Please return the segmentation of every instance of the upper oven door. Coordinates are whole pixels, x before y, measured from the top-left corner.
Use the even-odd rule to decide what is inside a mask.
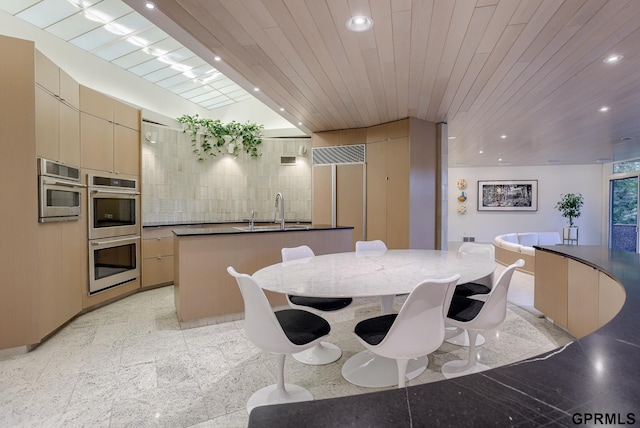
[[[139,193],[114,190],[94,189],[89,190],[89,239],[95,239],[119,236],[139,234],[140,200]]]
[[[84,186],[82,184],[43,176],[39,176],[39,222],[74,220],[79,220],[81,213],[81,190]]]

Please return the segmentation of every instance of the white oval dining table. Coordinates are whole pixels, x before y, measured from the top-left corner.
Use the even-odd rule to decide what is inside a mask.
[[[362,297],[381,296],[383,300],[383,313],[389,312],[391,305],[384,303],[391,301],[395,295],[410,293],[418,284],[426,279],[444,279],[456,274],[462,275],[458,283],[472,282],[492,273],[496,267],[495,262],[482,255],[472,254],[459,254],[453,251],[407,249],[399,250],[352,252],[328,254],[279,263],[262,268],[252,275],[258,284],[264,289],[279,293],[318,297]],[[366,349],[348,359],[342,367],[342,374],[346,380],[358,386],[371,387],[386,387],[396,385],[398,381],[395,360],[377,356]],[[428,363],[427,355],[410,361],[407,371],[407,380],[413,379],[425,370]]]

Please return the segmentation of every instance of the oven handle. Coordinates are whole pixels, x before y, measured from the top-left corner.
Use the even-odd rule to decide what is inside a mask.
[[[140,195],[140,192],[134,191],[130,191],[122,190],[124,191],[113,190],[91,189],[90,189],[92,194],[95,196],[104,195]]]
[[[92,246],[109,245],[115,243],[120,243],[130,241],[136,241],[141,239],[141,237],[139,236],[129,236],[123,238],[111,240],[103,241],[90,241]]]
[[[44,177],[42,177],[42,182],[43,184],[52,185],[57,185],[66,187],[77,188],[83,188],[87,187],[86,185],[79,183],[72,182],[59,180],[57,179],[52,179]]]

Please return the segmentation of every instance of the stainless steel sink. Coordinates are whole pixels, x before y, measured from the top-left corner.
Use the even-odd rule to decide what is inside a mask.
[[[256,226],[252,229],[248,226],[238,226],[232,228],[234,229],[245,232],[268,231],[276,231],[281,230],[281,225],[264,225]],[[306,230],[310,229],[310,226],[300,225],[286,225],[284,230]]]

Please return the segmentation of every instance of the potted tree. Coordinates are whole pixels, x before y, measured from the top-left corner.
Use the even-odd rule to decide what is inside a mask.
[[[579,218],[581,214],[581,209],[584,203],[584,197],[579,193],[568,193],[566,194],[561,194],[561,199],[556,204],[555,208],[558,209],[563,217],[568,219],[569,223],[569,227],[563,228],[563,241],[567,241],[571,243],[577,243],[578,239],[578,228],[574,224],[574,219]]]

